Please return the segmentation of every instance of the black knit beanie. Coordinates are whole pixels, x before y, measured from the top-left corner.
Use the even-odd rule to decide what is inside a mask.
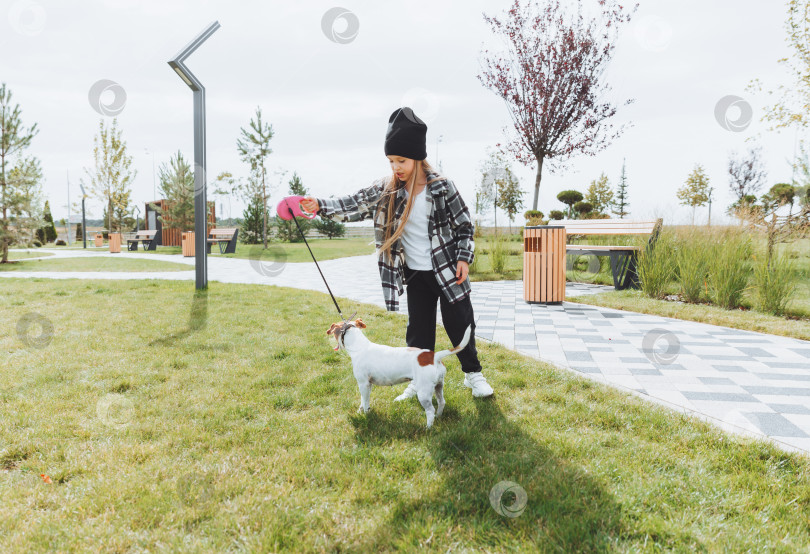
[[[425,123],[415,115],[412,109],[408,107],[403,107],[394,111],[389,118],[384,147],[385,155],[395,155],[422,161],[427,158],[426,145],[426,137],[427,127]]]

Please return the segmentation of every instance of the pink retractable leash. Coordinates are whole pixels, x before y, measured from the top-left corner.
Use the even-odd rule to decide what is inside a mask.
[[[280,217],[285,220],[293,220],[295,223],[311,255],[326,286],[340,316],[344,322],[349,321],[343,315],[335,298],[327,282],[309,245],[305,235],[298,222],[295,216],[301,216],[311,220],[317,214],[306,212],[302,209],[300,203],[305,197],[298,195],[284,197],[277,206],[277,212]],[[350,317],[354,317],[355,313]]]

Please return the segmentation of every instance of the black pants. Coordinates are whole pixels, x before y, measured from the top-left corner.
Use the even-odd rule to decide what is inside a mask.
[[[466,373],[482,371],[477,354],[474,335],[475,329],[473,308],[469,295],[464,299],[452,304],[444,296],[432,270],[413,270],[405,266],[404,271],[408,308],[408,321],[406,335],[407,346],[435,350],[436,327],[436,303],[439,299],[443,323],[448,336],[454,346],[460,343],[468,325],[472,325],[471,335],[467,346],[457,354],[462,370]]]

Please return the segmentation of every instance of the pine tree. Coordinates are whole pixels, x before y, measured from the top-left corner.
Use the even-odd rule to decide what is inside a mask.
[[[263,199],[257,195],[248,205],[244,211],[239,236],[243,243],[248,244],[258,244],[262,242],[263,238],[263,223],[265,218],[262,213]]]
[[[0,87],[0,207],[2,214],[0,221],[0,263],[8,263],[8,247],[16,243],[31,243],[34,232],[41,224],[40,206],[37,193],[42,175],[38,160],[34,157],[23,157],[22,152],[29,147],[33,138],[38,132],[36,123],[29,128],[23,126],[20,116],[20,107],[11,105],[12,94],[4,82]],[[11,167],[11,162],[16,156],[16,163]]]
[[[612,213],[622,219],[629,214],[626,207],[629,207],[629,203],[627,199],[627,182],[625,160],[623,160],[622,170],[618,185],[617,198],[613,205],[614,207]]]
[[[257,106],[256,111],[256,119],[250,119],[251,132],[241,128],[242,138],[237,140],[237,148],[242,160],[250,165],[251,173],[255,173],[255,181],[261,185],[261,196],[264,214],[262,233],[265,248],[267,248],[267,199],[269,195],[266,182],[266,159],[273,150],[268,146],[274,134],[271,125],[262,122],[261,108]]]
[[[42,235],[38,233],[37,236],[42,236],[43,238],[43,244],[55,241],[57,237],[57,233],[50,210],[49,201],[45,200],[43,212],[44,224],[42,227]]]
[[[162,195],[166,200],[163,208],[155,204],[155,209],[163,226],[167,228],[180,230],[181,232],[194,230],[195,221],[194,190],[194,174],[189,164],[179,150],[170,158],[169,165],[162,164],[159,170],[160,190]]]
[[[317,231],[326,236],[330,239],[334,237],[340,237],[345,235],[345,225],[337,221],[327,218],[319,217],[311,220],[312,227],[314,227]]]

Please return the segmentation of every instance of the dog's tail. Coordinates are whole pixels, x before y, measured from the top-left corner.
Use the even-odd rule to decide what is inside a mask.
[[[448,350],[443,350],[435,354],[434,359],[434,364],[438,363],[444,358],[452,354],[456,354],[462,350],[466,347],[468,343],[470,338],[472,325],[469,325],[466,330],[462,340],[457,346],[452,349]]]

